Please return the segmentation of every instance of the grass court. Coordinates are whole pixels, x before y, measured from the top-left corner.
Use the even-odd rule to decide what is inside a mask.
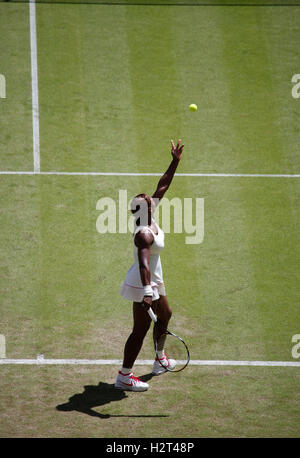
[[[292,336],[300,334],[299,313],[300,255],[300,177],[300,102],[292,96],[292,76],[299,73],[300,7],[295,0],[286,5],[283,1],[139,1],[51,1],[34,3],[36,18],[39,126],[39,173],[34,172],[32,57],[29,2],[0,2],[0,72],[6,80],[6,97],[0,99],[1,274],[0,333],[6,338],[6,359],[34,359],[40,353],[46,358],[123,359],[123,346],[132,326],[131,305],[119,296],[120,285],[132,261],[131,233],[98,234],[96,202],[103,197],[118,199],[119,190],[127,190],[129,197],[142,192],[153,193],[159,177],[151,174],[163,173],[170,163],[170,139],[183,139],[185,145],[182,159],[166,198],[205,198],[204,239],[201,244],[187,245],[184,234],[167,233],[162,259],[167,295],[173,310],[172,329],[187,340],[193,360],[270,361],[297,362],[292,355]],[[189,366],[184,372],[151,378],[149,366],[136,366],[135,374],[149,381],[150,389],[145,394],[116,392],[112,387],[119,366],[113,365],[0,365],[0,437],[300,437],[300,367]],[[153,355],[150,333],[138,359],[150,359]],[[196,114],[187,110],[190,103],[199,105]]]

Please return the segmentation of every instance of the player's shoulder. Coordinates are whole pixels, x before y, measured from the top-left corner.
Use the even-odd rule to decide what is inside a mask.
[[[152,232],[149,227],[144,227],[139,230],[138,230],[134,236],[134,242],[136,246],[140,248],[144,248],[147,247],[153,243],[153,239],[154,239]]]

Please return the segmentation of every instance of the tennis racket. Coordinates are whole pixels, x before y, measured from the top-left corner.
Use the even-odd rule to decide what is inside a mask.
[[[167,331],[159,320],[158,320],[151,307],[148,309],[148,313],[153,322],[159,326],[165,331],[162,335],[166,336],[165,344],[164,345],[165,353],[171,358],[176,360],[176,365],[173,369],[163,364],[163,362],[159,359],[158,354],[158,343],[155,338],[154,347],[157,359],[161,365],[166,371],[173,372],[179,372],[186,368],[190,360],[190,355],[189,350],[186,344],[183,339],[172,332],[168,330]]]

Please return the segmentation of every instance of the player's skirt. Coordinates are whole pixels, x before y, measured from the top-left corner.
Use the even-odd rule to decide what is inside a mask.
[[[142,302],[143,300],[144,295],[144,291],[143,287],[135,286],[127,284],[124,280],[121,287],[120,294],[124,299],[129,300],[135,302]],[[151,286],[153,290],[153,294],[152,299],[153,301],[159,299],[159,296],[166,296],[165,287],[164,288],[164,283],[156,284],[158,283],[151,282]]]

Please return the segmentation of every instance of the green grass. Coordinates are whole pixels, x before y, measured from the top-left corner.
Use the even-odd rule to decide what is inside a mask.
[[[32,170],[32,140],[31,123],[32,117],[31,106],[31,89],[29,24],[28,5],[19,4],[21,5],[4,4],[0,3],[0,17],[2,18],[0,28],[2,39],[0,43],[0,48],[1,62],[0,73],[5,76],[6,84],[6,99],[0,99],[0,113],[1,118],[0,141],[1,170]]]
[[[40,87],[41,125],[42,166],[44,170],[87,171],[161,171],[165,165],[164,152],[171,137],[183,137],[186,143],[185,158],[180,171],[262,173],[287,173],[299,169],[298,157],[287,132],[291,132],[293,145],[299,141],[299,104],[291,96],[291,77],[297,70],[297,53],[289,51],[300,36],[294,25],[300,10],[292,8],[197,8],[79,5],[59,5],[38,5],[39,73],[45,82]],[[187,108],[191,101],[200,105],[197,114],[190,113]],[[283,69],[286,54],[289,60]],[[49,34],[53,39],[49,45]]]
[[[33,368],[14,366],[1,368],[6,381],[2,383],[7,395],[1,399],[1,436],[8,437],[130,437],[176,438],[221,437],[299,437],[299,373],[292,368],[260,368],[253,372],[254,368],[193,368],[189,370],[189,382],[187,386],[185,374],[169,374],[162,378],[150,379],[151,389],[144,394],[119,392],[113,389],[115,373],[114,368],[76,367],[38,367]],[[148,379],[149,368],[139,367],[138,373]]]
[[[125,5],[37,4],[37,18],[41,159],[41,171],[164,172],[170,162],[169,140],[182,137],[186,146],[178,172],[299,173],[299,124],[300,102],[291,97],[291,76],[299,71],[299,8],[277,7],[174,7]],[[2,175],[0,179],[1,205],[1,333],[6,336],[7,358],[34,358],[41,352],[48,358],[122,358],[123,345],[131,329],[131,305],[119,296],[120,285],[132,260],[131,234],[99,234],[96,229],[98,199],[108,196],[117,199],[120,188],[128,191],[128,198],[140,192],[154,192],[158,177]],[[291,361],[292,335],[300,333],[298,320],[300,180],[295,179],[175,177],[167,197],[203,197],[205,206],[204,241],[198,245],[185,245],[185,234],[166,234],[166,246],[162,258],[167,294],[173,310],[172,328],[186,338],[193,359],[275,360]],[[111,388],[117,367],[51,367],[1,366],[1,437],[275,437],[299,437],[299,376],[297,368],[249,368],[189,367],[184,373],[152,379],[147,394],[116,397]],[[28,4],[0,3],[4,19],[0,29],[8,44],[0,45],[4,60],[0,71],[7,79],[7,98],[1,101],[0,170],[33,170]],[[80,409],[67,411],[55,409],[77,393]],[[153,353],[150,334],[139,357],[149,359]],[[188,112],[189,103],[198,103],[197,113]],[[137,375],[145,375],[150,369],[137,367]]]

